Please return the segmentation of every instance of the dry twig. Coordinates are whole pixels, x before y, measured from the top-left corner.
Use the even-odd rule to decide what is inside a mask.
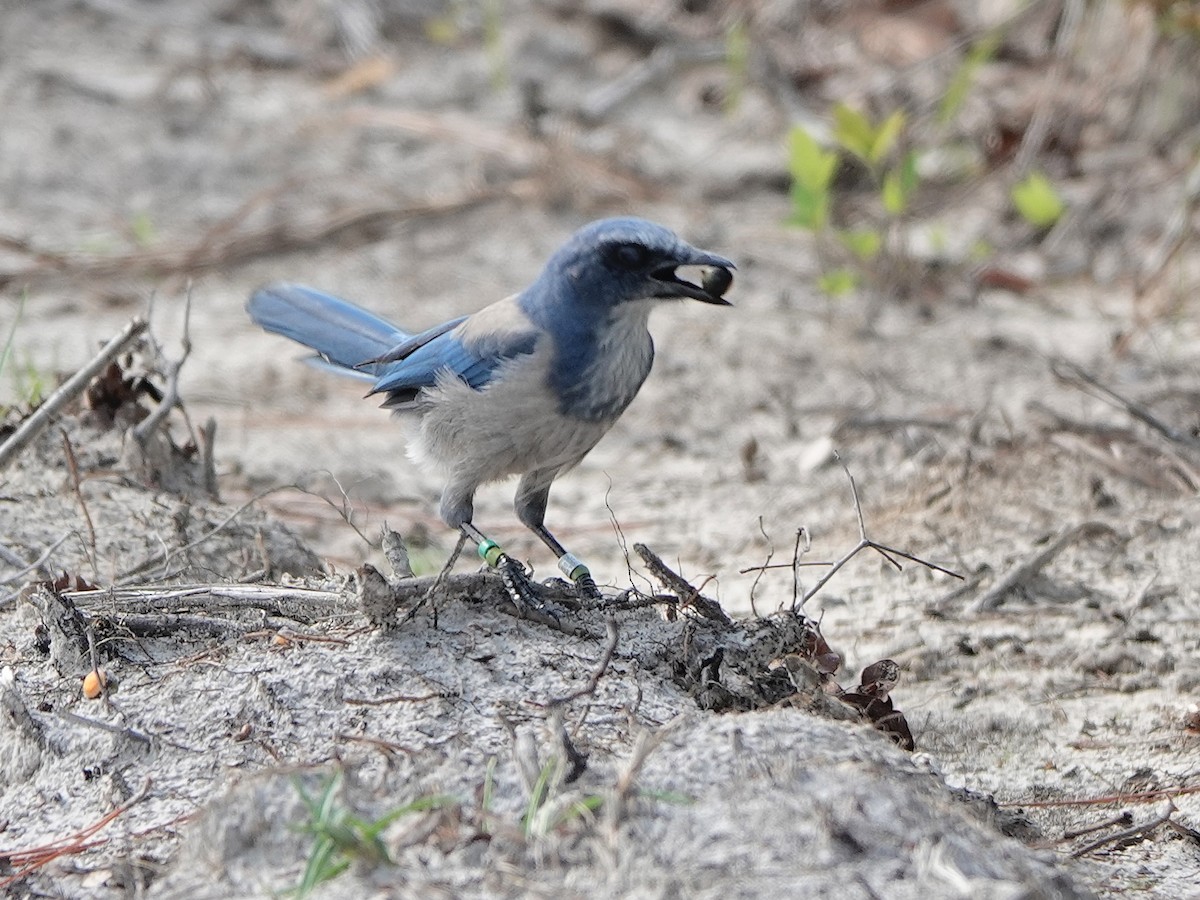
[[[1093,841],[1077,849],[1070,854],[1072,858],[1080,858],[1106,845],[1121,843],[1144,836],[1165,824],[1169,823],[1177,810],[1173,802],[1167,799],[1161,812],[1146,822],[1134,825]]]
[[[0,881],[0,888],[5,888],[20,882],[33,872],[66,855],[78,853],[85,849],[102,844],[104,840],[89,842],[90,838],[117,818],[149,796],[151,781],[147,779],[137,793],[125,803],[102,818],[96,823],[66,839],[26,850],[0,851],[0,857],[6,858],[12,866],[18,867],[14,873]]]
[[[102,372],[146,330],[147,322],[139,317],[129,322],[121,332],[110,340],[90,362],[79,370],[49,396],[17,429],[0,447],[0,470],[6,468],[26,446],[43,431],[65,406],[82,394],[92,380]]]
[[[1088,521],[1064,529],[1044,547],[1014,566],[999,579],[983,594],[967,607],[967,612],[976,613],[992,610],[1000,606],[1006,596],[1017,587],[1027,584],[1051,561],[1064,549],[1081,538],[1104,534],[1116,536],[1115,530],[1104,522]]]
[[[1200,451],[1200,439],[1165,422],[1160,419],[1143,406],[1132,401],[1103,384],[1098,379],[1076,364],[1063,360],[1052,362],[1051,370],[1054,375],[1064,382],[1078,387],[1082,384],[1092,389],[1096,394],[1124,411],[1173,443],[1193,451]]]
[[[859,528],[859,542],[849,551],[831,565],[830,570],[821,577],[793,606],[793,611],[800,609],[847,563],[863,549],[873,549],[898,570],[902,570],[902,565],[893,557],[900,557],[961,580],[963,576],[953,571],[903,551],[878,543],[867,536],[865,522],[860,499],[854,478],[843,461],[842,466],[849,480],[853,497],[854,506]]]
[[[702,595],[699,588],[693,586],[685,579],[665,564],[662,559],[643,543],[634,543],[634,549],[655,577],[669,590],[677,595],[680,607],[692,606],[702,617],[730,625],[731,621],[718,602]]]

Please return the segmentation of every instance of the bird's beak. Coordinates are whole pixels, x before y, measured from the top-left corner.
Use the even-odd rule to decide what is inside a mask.
[[[736,267],[730,260],[712,253],[689,248],[676,261],[651,273],[653,278],[662,286],[657,296],[666,298],[687,297],[716,305],[733,305],[723,297],[733,282],[732,272]],[[684,267],[701,269],[699,285],[680,277],[677,270]]]

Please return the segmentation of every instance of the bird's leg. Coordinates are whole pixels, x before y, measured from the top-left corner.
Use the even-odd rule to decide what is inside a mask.
[[[559,469],[549,469],[535,470],[524,475],[518,485],[515,501],[515,509],[520,520],[556,555],[558,568],[575,586],[580,595],[587,600],[599,601],[603,598],[587,566],[573,554],[567,551],[543,525],[551,485]]]
[[[508,592],[518,609],[532,608],[538,610],[544,610],[544,605],[537,595],[534,584],[522,563],[507,553],[494,541],[486,536],[467,521],[460,526],[461,534],[475,543],[480,557],[490,566],[498,571]]]
[[[556,538],[542,525],[528,526],[551,550],[557,557],[557,565],[561,572],[574,583],[580,594],[586,599],[597,601],[604,600],[588,567],[573,554],[566,550]]]

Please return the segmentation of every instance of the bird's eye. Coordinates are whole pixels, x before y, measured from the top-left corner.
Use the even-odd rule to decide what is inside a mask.
[[[638,244],[621,244],[613,250],[612,258],[616,265],[627,270],[635,270],[644,267],[648,259],[648,252],[645,247]]]

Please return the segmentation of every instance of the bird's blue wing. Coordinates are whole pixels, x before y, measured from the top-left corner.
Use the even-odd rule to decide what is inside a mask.
[[[448,372],[476,390],[489,383],[502,364],[516,357],[533,352],[541,332],[528,322],[501,329],[490,329],[480,323],[497,317],[475,315],[460,322],[449,331],[443,326],[415,336],[382,357],[393,361],[377,366],[378,379],[370,393],[389,393],[385,406],[394,407],[411,401],[421,388],[433,386],[441,372]]]

